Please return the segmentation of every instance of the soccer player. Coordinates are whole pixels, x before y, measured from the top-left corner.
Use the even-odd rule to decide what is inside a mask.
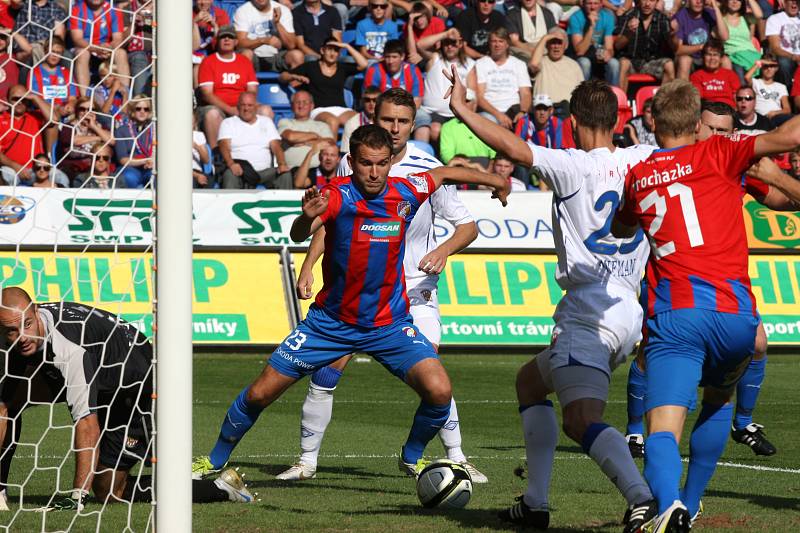
[[[404,265],[406,288],[410,303],[410,313],[414,323],[437,351],[441,336],[441,324],[438,305],[437,289],[438,275],[445,267],[448,256],[456,253],[468,246],[477,236],[477,227],[453,186],[443,186],[436,190],[427,202],[422,204],[407,232]],[[301,453],[299,461],[276,477],[282,480],[301,480],[314,478],[323,437],[332,415],[333,393],[345,367],[353,355],[348,355],[338,361],[312,374],[306,399],[303,405],[301,424]],[[442,166],[439,161],[407,141],[414,128],[416,108],[412,95],[400,87],[383,92],[376,105],[376,123],[392,135],[393,152],[390,176],[405,177],[413,173]],[[462,449],[462,440],[456,402],[452,399],[449,419],[439,431],[439,436],[450,460],[460,463],[467,469],[474,483],[488,483],[487,477],[468,461]],[[315,234],[298,276],[297,292],[299,299],[311,298],[313,282],[312,268],[324,250],[324,227]],[[438,215],[455,226],[455,232],[451,238],[437,246],[433,221]],[[349,176],[352,172],[346,158],[342,158],[338,172],[339,176]],[[401,470],[411,475],[404,462],[400,461]]]
[[[625,149],[615,148],[611,140],[617,119],[617,102],[611,87],[598,80],[587,80],[574,89],[570,103],[575,139],[581,149],[554,150],[528,143],[467,108],[465,88],[456,75],[450,103],[455,115],[492,148],[506,153],[517,164],[537,168],[553,191],[553,218],[558,266],[555,278],[566,293],[554,313],[555,326],[550,347],[519,370],[516,383],[529,471],[527,490],[517,503],[499,514],[500,518],[517,525],[545,529],[549,524],[549,487],[558,435],[558,427],[553,405],[548,396],[555,391],[562,408],[564,432],[591,457],[627,500],[626,531],[636,531],[656,513],[652,494],[630,455],[623,435],[603,421],[611,373],[629,354],[640,337],[642,311],[638,301],[639,283],[648,251],[641,234],[627,241],[610,237],[610,225],[620,199],[626,171],[648,156],[654,147],[640,145]]]
[[[737,386],[735,412],[731,434],[733,440],[749,446],[755,454],[767,456],[775,454],[777,450],[764,434],[762,425],[754,423],[752,416],[765,375],[767,339],[763,324],[759,321],[753,357]],[[628,419],[626,435],[630,451],[634,457],[644,457],[644,400],[646,384],[644,355],[642,346],[632,362],[628,376]],[[800,196],[794,189],[800,188],[800,184],[782,172],[783,176],[775,176],[777,186],[769,185],[748,175],[744,178],[742,192],[749,194],[761,204],[773,210],[797,210]],[[734,110],[726,104],[717,102],[702,102],[701,127],[697,140],[705,140],[713,134],[731,134],[734,130]],[[768,157],[759,167],[771,173],[778,167]]]
[[[759,157],[794,150],[800,143],[800,118],[792,119],[773,132],[753,137],[715,135],[697,143],[696,134],[700,125],[700,99],[696,88],[682,79],[663,85],[654,98],[653,109],[656,136],[661,149],[632,169],[626,177],[624,203],[614,222],[614,235],[627,236],[643,227],[651,246],[651,259],[646,267],[648,340],[645,350],[647,381],[645,400],[649,430],[645,445],[645,477],[658,503],[658,516],[652,527],[655,533],[690,531],[692,518],[700,509],[700,499],[724,449],[733,409],[728,401],[752,357],[758,322],[748,274],[748,250],[741,204],[742,175]],[[705,386],[701,410],[691,435],[688,474],[682,491],[679,486],[683,467],[678,447],[688,407],[693,403],[698,385]],[[771,180],[769,172],[762,177]]]
[[[75,424],[74,441],[76,464],[72,493],[65,497],[52,499],[47,506],[52,509],[81,509],[88,498],[90,486],[96,498],[104,502],[150,500],[150,476],[128,477],[129,470],[152,453],[152,345],[133,325],[106,311],[71,302],[54,302],[35,305],[25,291],[16,287],[6,287],[0,294],[0,336],[8,347],[8,372],[3,378],[0,400],[0,442],[4,443],[0,470],[0,508],[7,507],[6,487],[11,462],[21,430],[23,409],[33,405],[66,401]],[[237,472],[231,469],[222,473],[218,479],[192,483],[196,503],[227,500],[248,502],[253,500]],[[13,422],[11,431],[6,427],[9,420]]]
[[[353,172],[352,176],[338,178],[319,191],[314,186],[304,194],[302,213],[293,223],[289,236],[296,242],[302,242],[324,225],[323,287],[305,318],[273,352],[268,365],[250,386],[244,388],[230,407],[224,420],[216,443],[209,456],[197,458],[193,466],[193,475],[222,468],[241,439],[253,425],[263,410],[299,379],[355,351],[365,351],[414,390],[421,399],[407,440],[400,453],[406,469],[422,470],[424,448],[448,418],[451,402],[451,388],[449,378],[430,343],[411,321],[405,287],[403,265],[407,227],[421,206],[446,179],[461,183],[483,184],[491,188],[503,204],[509,191],[507,183],[497,176],[466,169],[441,167],[406,178],[389,177],[393,142],[391,133],[376,125],[367,125],[357,129],[351,138],[349,159]]]

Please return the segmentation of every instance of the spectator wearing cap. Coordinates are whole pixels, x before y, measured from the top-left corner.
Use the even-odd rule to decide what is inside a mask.
[[[722,67],[723,47],[719,41],[711,39],[703,47],[703,60],[702,67],[694,72],[690,77],[691,83],[698,89],[701,99],[711,101],[722,102],[733,108],[735,104],[734,96],[740,85],[740,79],[733,70]]]
[[[402,88],[411,93],[418,108],[421,104],[424,91],[424,79],[420,70],[417,66],[405,61],[405,50],[402,42],[398,40],[390,40],[385,44],[382,61],[370,65],[365,74],[364,87],[378,87],[382,92],[391,88]],[[418,116],[417,127],[426,124],[420,124]]]
[[[87,94],[91,85],[91,63],[93,59],[101,61],[112,60],[116,70],[125,81],[124,85],[128,85],[127,80],[131,78],[127,51],[123,44],[128,36],[125,30],[122,12],[112,7],[111,3],[105,0],[76,0],[73,5],[69,21],[70,37],[74,46],[73,53],[75,57],[73,74],[81,94]]]
[[[385,45],[388,41],[398,39],[400,35],[398,25],[388,16],[389,0],[369,0],[368,8],[369,12],[366,18],[358,22],[356,29],[355,45],[359,48],[362,55],[371,60],[379,60],[383,58]]]
[[[656,8],[657,0],[637,0],[636,6],[619,17],[614,32],[616,37],[614,44],[620,63],[620,88],[627,93],[629,75],[635,73],[649,74],[665,84],[675,78],[675,67],[672,59],[670,19]]]
[[[629,140],[631,144],[642,144],[654,146],[658,146],[653,128],[654,122],[652,112],[652,98],[648,98],[643,105],[642,114],[636,117],[631,118],[624,126],[624,134]]]
[[[594,75],[602,76],[610,85],[619,85],[619,62],[614,56],[614,16],[608,11],[602,8],[601,0],[582,0],[582,9],[571,16],[567,28],[573,52],[584,74],[584,79],[588,79]]]
[[[7,95],[10,87],[18,83],[19,77],[19,69],[16,62],[12,60],[8,52],[12,38],[9,32],[5,30],[0,30],[0,100],[4,101],[8,101]]]
[[[295,33],[295,39],[298,50],[304,54],[306,59],[319,58],[324,55],[322,49],[329,40],[341,41],[343,26],[339,11],[332,6],[323,4],[320,0],[305,0],[292,11]]]
[[[509,29],[510,25],[506,16],[494,9],[496,0],[475,0],[473,7],[467,9],[461,12],[456,19],[454,24],[466,42],[465,50],[468,56],[476,60],[489,53],[489,40],[491,32],[500,28]]]
[[[565,148],[575,148],[570,120],[558,118],[554,114],[553,102],[547,94],[536,94],[533,99],[533,111],[520,118],[516,123],[515,132],[521,139],[538,146],[558,149]]]
[[[342,43],[333,37],[328,37],[321,49],[322,55],[318,61],[306,62],[289,72],[282,72],[279,78],[281,82],[298,85],[309,92],[317,105],[312,112],[311,118],[326,123],[332,131],[336,131],[357,113],[346,106],[344,98],[345,83],[348,78],[367,68],[368,62],[352,45]],[[339,62],[341,48],[347,49],[356,63]]]
[[[687,0],[685,7],[681,8],[673,17],[671,23],[673,31],[673,47],[675,48],[676,74],[678,78],[688,80],[693,68],[702,65],[702,51],[705,44],[710,38],[714,37],[723,42],[729,38],[728,29],[716,0],[709,0],[711,7],[704,7],[706,0]]]
[[[22,2],[16,15],[14,25],[15,34],[26,41],[30,50],[26,53],[17,54],[17,58],[24,61],[29,59],[31,64],[35,65],[40,62],[47,52],[46,48],[52,34],[66,41],[67,35],[65,22],[68,17],[67,13],[61,5],[55,0],[35,0],[30,2],[26,1]]]
[[[467,56],[465,50],[465,44],[457,28],[451,28],[446,31],[424,38],[419,43],[421,52],[426,60],[426,68],[425,87],[422,105],[417,114],[417,123],[429,123],[430,137],[424,136],[426,128],[417,127],[417,132],[422,132],[416,138],[427,142],[438,140],[442,124],[454,117],[444,96],[451,83],[445,76],[445,72],[450,73],[455,65],[459,77],[466,86],[471,94],[469,98],[474,107],[475,82],[474,77],[470,80],[468,74],[474,66],[475,61]]]
[[[277,189],[292,189],[292,178],[281,145],[281,139],[272,121],[265,117],[257,115],[257,102],[255,94],[245,92],[240,95],[237,106],[239,111],[238,116],[232,116],[224,120],[221,126],[219,136],[220,152],[227,168],[222,175],[223,189],[239,189],[261,185]],[[277,167],[272,164],[273,155],[276,159]]]
[[[769,46],[770,51],[777,56],[782,79],[788,84],[792,83],[793,74],[800,60],[800,0],[784,0],[784,11],[772,15],[767,19],[765,33]]]
[[[545,94],[549,95],[554,104],[558,116],[565,118],[569,116],[568,105],[572,91],[584,80],[583,71],[576,61],[565,55],[567,34],[561,27],[554,27],[540,40],[528,65],[529,71],[535,76],[533,89],[535,94]]]
[[[281,119],[278,123],[278,131],[281,137],[287,165],[291,169],[299,167],[314,142],[325,138],[335,143],[335,135],[325,123],[311,119],[311,114],[314,108],[314,100],[310,93],[304,90],[299,90],[292,95],[291,102],[294,117]],[[312,156],[311,167],[319,165],[318,157]]]
[[[518,119],[529,111],[531,102],[531,82],[525,63],[514,57],[509,55],[510,41],[508,31],[504,28],[499,28],[491,32],[489,40],[490,55],[478,60],[470,75],[474,80],[476,88],[477,104],[483,115],[509,129],[513,129],[513,125]]]
[[[360,103],[360,110],[357,115],[350,118],[344,125],[341,139],[340,148],[340,153],[350,153],[349,140],[353,132],[360,126],[371,124],[374,122],[376,104],[378,97],[382,91],[376,87],[366,87],[362,92]]]
[[[0,175],[6,184],[13,185],[29,183],[33,179],[30,164],[35,155],[45,151],[41,133],[51,112],[50,105],[42,98],[35,94],[29,93],[25,86],[17,84],[9,88],[7,98],[10,108],[0,114]]]
[[[219,127],[224,118],[238,114],[237,105],[239,95],[243,92],[257,92],[258,82],[252,62],[242,55],[235,52],[237,44],[236,32],[233,26],[225,26],[218,31],[217,44],[217,51],[203,59],[198,75],[200,98],[200,119],[211,149],[216,149]],[[261,114],[268,114],[264,110]]]
[[[734,130],[743,133],[750,135],[757,135],[772,130],[773,126],[769,118],[756,112],[756,95],[753,88],[745,85],[739,88],[736,93],[736,114],[734,118]]]
[[[236,29],[238,42],[242,55],[251,60],[259,71],[265,70],[279,72],[300,66],[304,60],[304,54],[296,48],[296,39],[292,13],[289,8],[273,0],[250,0],[240,5],[235,11],[233,23]]]
[[[515,6],[506,11],[509,25],[509,31],[512,47],[512,53],[524,61],[529,61],[538,43],[547,33],[552,28],[557,24],[555,17],[551,11],[541,6],[537,0],[520,0],[519,6]]]

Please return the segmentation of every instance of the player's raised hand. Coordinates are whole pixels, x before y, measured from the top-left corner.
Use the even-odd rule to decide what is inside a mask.
[[[493,177],[496,178],[496,184],[492,185],[492,198],[496,198],[502,203],[503,207],[507,206],[507,198],[511,192],[511,184],[510,180],[505,179],[500,176],[496,174],[492,174]]]
[[[462,82],[457,72],[456,66],[452,64],[452,68],[449,72],[445,69],[442,71],[446,78],[453,84],[451,88],[448,89],[444,95],[444,99],[450,98],[450,109],[458,116],[458,109],[467,104],[466,93],[466,87]]]
[[[746,173],[748,175],[766,183],[772,185],[779,179],[783,173],[783,171],[771,157],[762,157],[759,161],[750,167]]]
[[[323,195],[314,185],[312,187],[306,190],[302,200],[302,208],[304,215],[305,215],[312,220],[321,215],[327,210],[328,204],[328,197],[327,192]]]
[[[296,293],[299,299],[310,299],[312,295],[312,290],[314,279],[313,273],[309,270],[301,269],[296,285]]]

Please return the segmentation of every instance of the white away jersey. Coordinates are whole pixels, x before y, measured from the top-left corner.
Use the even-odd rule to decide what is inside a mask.
[[[436,190],[430,198],[421,205],[407,231],[404,265],[407,288],[413,287],[423,279],[430,278],[435,285],[439,275],[429,275],[418,268],[421,259],[437,246],[434,228],[434,216],[440,216],[455,226],[471,222],[473,218],[459,198],[455,186],[447,185]],[[442,166],[439,160],[409,143],[406,148],[406,152],[402,160],[392,166],[389,175],[397,177],[406,177],[411,174],[427,171]],[[337,170],[338,176],[349,176],[353,172],[344,156]]]
[[[533,156],[534,166],[538,168],[553,192],[553,218],[554,238],[558,260],[556,278],[561,289],[568,290],[582,285],[616,283],[638,293],[644,267],[649,254],[649,247],[641,231],[632,239],[622,240],[614,238],[610,233],[612,221],[621,200],[627,171],[648,157],[655,147],[642,145],[611,151],[606,148],[600,148],[586,152],[574,149],[558,150],[543,148],[529,143]]]

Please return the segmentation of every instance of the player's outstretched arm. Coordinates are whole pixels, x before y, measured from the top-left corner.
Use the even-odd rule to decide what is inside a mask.
[[[516,163],[529,168],[533,165],[533,155],[526,142],[509,130],[485,118],[469,107],[466,98],[466,89],[457,74],[455,66],[453,66],[452,72],[443,71],[446,77],[453,83],[453,87],[449,90],[450,107],[454,114],[472,130],[479,138],[493,149],[506,154]],[[445,94],[445,99],[449,95]]]
[[[302,201],[302,213],[293,222],[290,232],[290,236],[294,242],[303,242],[318,229],[322,226],[322,222],[319,217],[328,209],[328,198],[327,194],[324,195],[314,186],[305,191]]]
[[[757,157],[772,155],[793,151],[800,147],[800,114],[796,116],[784,123],[779,127],[769,132],[757,136],[755,141],[754,152],[754,156]]]
[[[503,206],[507,206],[507,198],[511,191],[511,186],[509,181],[495,174],[491,174],[464,167],[449,167],[443,166],[428,171],[435,183],[437,188],[441,186],[445,181],[456,183],[484,185],[492,189],[492,197],[497,199],[501,202]]]
[[[98,445],[100,438],[100,431],[97,414],[90,414],[77,421],[75,425],[74,447],[76,452],[76,466],[73,485],[73,489],[87,492],[91,489],[91,485],[98,461],[99,454]],[[74,494],[72,499],[77,499]]]
[[[311,242],[308,250],[301,266],[296,285],[296,292],[299,299],[310,299],[312,295],[314,279],[313,274],[313,266],[319,259],[324,251],[325,229],[324,226],[313,234]]]
[[[762,181],[770,186],[769,192],[763,199],[758,200],[764,205],[774,210],[785,211],[797,209],[800,205],[800,180],[793,178],[787,174],[771,159],[767,157],[763,157],[747,171],[748,175]]]
[[[431,274],[438,274],[442,272],[446,265],[448,257],[457,253],[464,249],[476,239],[478,235],[477,224],[473,221],[462,224],[456,225],[455,230],[452,236],[423,257],[418,266],[419,270]]]

